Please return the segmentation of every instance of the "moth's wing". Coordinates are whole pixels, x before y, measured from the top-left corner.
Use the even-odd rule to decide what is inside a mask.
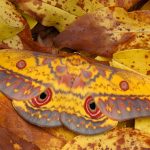
[[[50,109],[48,110],[41,108],[37,108],[30,104],[31,99],[38,96],[44,91],[48,88],[50,88],[52,93],[52,99],[55,99],[56,91],[56,90],[62,86],[58,86],[57,80],[54,73],[50,63],[55,58],[43,53],[34,52],[30,51],[5,50],[1,50],[0,53],[0,91],[6,95],[8,97],[13,100],[12,102],[14,107],[21,116],[25,119],[31,123],[41,126],[56,126],[61,125],[61,123],[59,119],[59,115],[58,111],[54,112]],[[58,103],[53,104],[57,106]],[[57,92],[59,93],[59,89]]]
[[[70,75],[75,74],[75,78],[73,75],[72,82],[73,80],[71,87],[70,92],[65,95],[64,96],[61,92],[61,99],[63,99],[61,106],[60,104],[61,111],[61,115],[60,119],[63,124],[64,125],[71,130],[78,133],[82,134],[86,134],[90,135],[94,134],[98,134],[111,129],[115,127],[119,121],[113,120],[105,115],[101,114],[96,117],[93,117],[88,114],[88,109],[87,111],[88,103],[88,97],[94,92],[90,90],[86,87],[90,86],[91,82],[95,82],[94,79],[95,75],[97,75],[97,72],[86,59],[78,55],[73,55],[73,56],[66,58],[65,64],[67,64],[68,62],[67,69],[69,73],[70,71]],[[64,62],[62,59],[62,63]]]
[[[44,109],[40,107],[37,107],[37,108],[30,104],[28,100],[24,101],[19,101],[13,100],[12,103],[13,106],[19,115],[24,119],[30,123],[36,125],[40,127],[54,127],[61,126],[62,124],[60,120],[60,114],[56,109],[55,111],[50,109]]]
[[[43,77],[43,76],[38,75],[40,74],[36,68],[38,65],[36,57],[32,52],[28,51],[7,50],[6,50],[1,50],[0,53],[0,90],[8,97],[12,99],[19,100],[31,99],[32,98],[35,96],[36,96],[41,92],[45,90],[48,85],[42,81]]]
[[[70,107],[65,107],[73,110],[69,112],[66,108],[66,112],[65,109],[61,114],[61,118],[60,116],[61,121],[65,127],[66,126],[69,129],[77,133],[82,134],[90,135],[99,134],[112,129],[113,128],[117,126],[118,122],[118,121],[112,119],[105,115],[101,114],[100,118],[92,118],[86,114],[85,113],[84,106],[82,102],[81,103],[81,104],[78,102],[74,103],[74,106]],[[80,101],[83,101],[81,98]],[[67,103],[64,104],[67,105]],[[76,105],[77,104],[79,105]]]
[[[55,60],[55,57],[53,57],[48,54],[36,52],[29,51],[5,50],[1,50],[0,53],[0,88],[1,92],[3,92],[9,97],[16,100],[19,99],[29,99],[34,97],[32,96],[37,96],[38,94],[43,91],[49,86],[52,90],[58,87],[59,83],[57,83],[57,77],[55,77],[55,72],[53,71],[53,67],[51,64],[52,60]],[[27,94],[29,96],[24,97],[23,94],[29,93],[33,93],[30,96]],[[14,92],[17,91],[21,93],[19,94]],[[40,92],[38,90],[40,86]],[[59,61],[55,62],[59,63]]]
[[[95,97],[95,101],[102,112],[107,116],[113,119],[121,121],[130,119],[140,117],[150,116],[150,78],[147,77],[143,75],[137,74],[133,72],[106,66],[100,65],[96,66],[96,67],[98,71],[97,77],[96,77],[94,82],[89,86],[90,89],[96,91],[94,92],[96,99]]]
[[[67,112],[63,112],[61,115],[61,121],[65,127],[66,126],[69,129],[77,133],[87,135],[91,135],[103,133],[103,132],[108,131],[116,127],[118,123],[118,121],[113,120],[105,116],[103,116],[103,118],[95,120],[93,119],[87,119],[86,117],[82,116],[77,116],[76,114],[72,115],[73,114],[68,114]]]

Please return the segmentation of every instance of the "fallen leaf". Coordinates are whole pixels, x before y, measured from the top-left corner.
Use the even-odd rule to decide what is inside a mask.
[[[148,0],[146,4],[140,9],[144,10],[150,10],[150,1]]]
[[[20,50],[24,49],[24,48],[21,38],[17,35],[14,36],[1,41],[0,44],[0,48],[2,49],[6,49],[11,48]]]
[[[36,26],[37,22],[35,19],[32,19],[34,18],[26,14],[22,14],[24,18],[25,18],[29,25],[30,29],[32,29]]]
[[[131,69],[143,74],[148,75],[150,75],[150,50],[138,49],[132,49],[128,50],[120,51],[116,53],[113,55],[113,59],[112,62],[117,62],[124,65],[125,66],[131,68]],[[115,67],[119,67],[113,63],[112,66]]]
[[[17,0],[16,3],[18,7],[26,13],[32,16],[33,17],[45,26],[52,26],[56,27],[59,31],[63,31],[66,27],[67,26],[76,20],[77,16],[80,16],[85,14],[85,13],[94,11],[103,6],[104,5],[100,4],[97,0],[83,0],[85,1],[77,0],[72,0],[74,1],[66,0],[65,1],[59,0],[53,0],[55,1],[47,0],[33,0],[27,1],[21,0]]]
[[[4,40],[13,36],[14,36],[18,33],[23,30],[25,25],[25,21],[21,15],[16,9],[12,3],[7,0],[1,0],[0,3],[0,11],[1,9],[0,16],[0,41],[3,40]]]
[[[148,10],[137,10],[129,13],[128,14],[130,18],[135,18],[133,19],[139,21],[136,23],[141,22],[142,22],[144,26],[144,23],[146,27],[147,24],[150,24],[150,18],[149,20],[150,16],[150,11]],[[144,33],[146,32],[142,31],[143,34],[146,34]]]
[[[41,150],[38,147],[30,142],[26,142],[28,141],[21,139],[23,138],[20,138],[16,135],[11,132],[7,129],[0,127],[0,149],[5,150],[26,150],[24,149],[29,150]]]
[[[106,7],[112,7],[112,6],[125,8],[127,10],[133,6],[141,0],[99,0],[99,2],[100,2]]]
[[[24,12],[28,14],[33,17],[45,26],[53,26],[57,28],[60,32],[64,30],[68,25],[75,21],[78,16],[81,16],[87,13],[92,12],[99,9],[100,8],[106,6],[117,6],[122,7],[126,9],[128,9],[141,0],[125,0],[127,1],[119,0],[104,0],[106,1],[101,0],[97,1],[98,0],[71,0],[73,1],[67,0],[64,1],[60,0],[53,0],[55,1],[47,0],[32,0],[28,1],[20,0],[10,0],[14,3]]]
[[[52,48],[51,47],[47,47],[43,45],[42,45],[39,43],[33,40],[30,28],[29,28],[28,24],[27,24],[24,30],[17,35],[20,37],[20,38],[24,47],[22,48],[24,49],[33,51],[46,52],[50,53],[52,52]]]
[[[140,150],[149,149],[150,147],[150,135],[139,131],[140,130],[136,130],[129,128],[117,128],[117,129],[110,131],[100,135],[92,136],[84,136],[80,135],[76,137],[65,145],[62,149],[63,150],[85,150],[85,149],[92,150],[124,150],[130,149],[128,150]]]
[[[150,134],[150,117],[145,117],[147,118],[141,118],[135,119],[135,129],[138,129],[142,131]]]
[[[52,53],[52,47],[48,47],[37,42],[33,40],[31,32],[28,24],[26,24],[24,29],[18,34],[14,36],[4,40],[0,41],[0,48],[3,49],[11,49],[24,50],[24,49],[28,50],[35,51],[43,52]]]
[[[65,140],[65,143],[69,142],[71,140],[76,136],[77,136],[77,134],[71,131],[64,127],[57,127],[53,128],[46,128],[45,131],[51,134],[52,135],[53,135],[58,138],[63,140],[64,142]]]
[[[133,12],[129,13],[124,10],[124,9],[117,7],[113,8],[103,7],[97,11],[84,15],[79,18],[63,32],[61,33],[55,38],[54,42],[56,46],[56,47],[61,48],[60,49],[65,47],[73,49],[94,55],[99,55],[107,57],[112,57],[113,53],[114,53],[119,50],[131,49],[136,48],[142,48],[146,47],[147,49],[150,48],[149,38],[150,36],[150,26],[149,24],[150,20],[148,16],[150,16],[150,11],[146,11],[141,13],[140,17],[138,19],[138,15],[134,15],[137,13],[139,14],[139,12]],[[147,18],[147,21],[144,20],[146,17],[143,16],[146,14]]]

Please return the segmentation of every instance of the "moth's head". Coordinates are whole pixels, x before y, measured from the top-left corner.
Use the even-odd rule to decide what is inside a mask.
[[[97,134],[111,129],[117,125],[117,121],[113,120],[112,120],[103,114],[99,108],[98,108],[96,102],[95,104],[94,96],[90,95],[85,96],[81,97],[76,96],[72,93],[68,94],[64,93],[59,93],[54,92],[51,88],[47,88],[47,89],[31,99],[27,100],[20,101],[16,100],[13,100],[13,105],[17,112],[26,120],[33,124],[43,127],[54,127],[63,125],[67,127],[69,129],[75,132],[82,134]]]

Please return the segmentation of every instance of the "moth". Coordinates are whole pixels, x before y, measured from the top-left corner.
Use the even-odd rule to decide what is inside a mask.
[[[90,135],[104,132],[113,128],[117,125],[118,121],[122,121],[134,118],[141,117],[150,116],[150,78],[131,72],[103,65],[97,62],[88,59],[77,54],[59,55],[55,56],[45,53],[36,52],[21,50],[23,51],[11,50],[0,50],[0,91],[12,100],[12,104],[14,108],[21,117],[32,124],[42,127],[54,127],[63,125],[69,129],[77,133]]]

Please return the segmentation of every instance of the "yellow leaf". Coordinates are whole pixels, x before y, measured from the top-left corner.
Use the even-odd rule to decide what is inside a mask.
[[[147,118],[139,118],[135,120],[135,128],[141,130],[141,131],[145,131],[146,133],[150,133],[150,117],[145,117]]]
[[[94,11],[103,6],[104,5],[100,4],[97,0],[87,0],[83,1],[77,0],[65,0],[67,1],[57,0],[52,1],[50,0],[32,0],[28,1],[18,1],[19,8],[25,12],[26,13],[32,16],[40,22],[45,26],[55,26],[59,31],[63,31],[66,27],[74,21],[75,21],[77,17],[83,15],[88,12]]]
[[[140,44],[144,42],[142,39],[143,39],[142,36],[142,32],[144,36],[145,35],[148,33],[145,33],[150,31],[148,29],[146,32],[144,31],[146,28],[146,26],[150,24],[150,10],[136,10],[138,11],[133,11],[128,13],[130,18],[131,18],[138,21],[138,22],[143,24],[141,24],[142,26],[141,27],[145,28],[141,30],[139,30],[139,33],[138,33],[140,37],[138,38],[141,38],[141,43]],[[138,44],[136,48],[139,49]],[[145,45],[144,47],[146,48],[148,46]],[[149,41],[145,41],[146,43]]]
[[[54,128],[46,128],[45,130],[49,133],[53,135],[57,138],[61,139],[66,142],[68,142],[74,138],[76,135],[77,137],[77,134],[71,131],[64,127],[56,127]]]
[[[11,48],[22,50],[24,47],[22,42],[19,36],[17,35],[14,36],[9,38],[1,41],[0,44],[4,44]]]
[[[38,22],[34,19],[32,19],[34,18],[26,14],[23,14],[23,15],[27,21],[30,27],[31,30],[37,23]]]
[[[110,61],[110,59],[106,57],[99,56],[98,55],[95,59],[99,61]]]
[[[128,50],[120,51],[116,53],[114,53],[112,62],[112,66],[117,67],[117,66],[119,67],[124,65],[126,67],[121,69],[126,69],[131,70],[131,69],[143,74],[148,75],[150,74],[150,50],[138,49],[131,49],[133,50]]]
[[[96,0],[64,0],[66,1],[60,0],[37,0],[40,1],[42,3],[50,4],[51,5],[58,8],[63,10],[67,12],[76,16],[81,16],[85,14],[86,13],[91,12],[100,8],[101,7],[103,7],[103,5],[99,2]]]
[[[59,31],[63,31],[66,27],[69,24],[73,22],[76,18],[76,16],[69,13],[63,10],[53,6],[46,3],[42,3],[39,9],[39,6],[34,4],[34,0],[29,1],[23,3],[25,4],[22,4],[20,8],[22,9],[22,6],[25,12],[26,13],[32,16],[39,21],[45,26],[55,26]],[[30,10],[29,12],[27,11]]]
[[[127,10],[133,6],[141,0],[99,0],[99,2],[101,2],[104,6],[108,7],[112,6],[110,7],[114,6],[117,7],[115,6],[119,7],[122,7],[126,9]]]
[[[22,17],[12,4],[12,3],[9,2],[9,0],[1,0],[0,3],[0,12],[1,10],[0,15],[0,41],[11,37],[15,35],[21,31],[22,29],[23,31],[24,25],[24,21]]]
[[[83,149],[92,150],[104,150],[108,149],[113,150],[119,150],[128,149],[132,150],[137,149],[135,150],[140,150],[141,148],[146,149],[150,148],[150,144],[149,139],[150,139],[150,135],[148,134],[143,133],[138,130],[134,130],[129,128],[120,128],[113,130],[100,135],[90,136],[84,136],[80,135],[76,137],[65,145],[62,149],[63,150],[78,150],[76,149],[85,150]]]

